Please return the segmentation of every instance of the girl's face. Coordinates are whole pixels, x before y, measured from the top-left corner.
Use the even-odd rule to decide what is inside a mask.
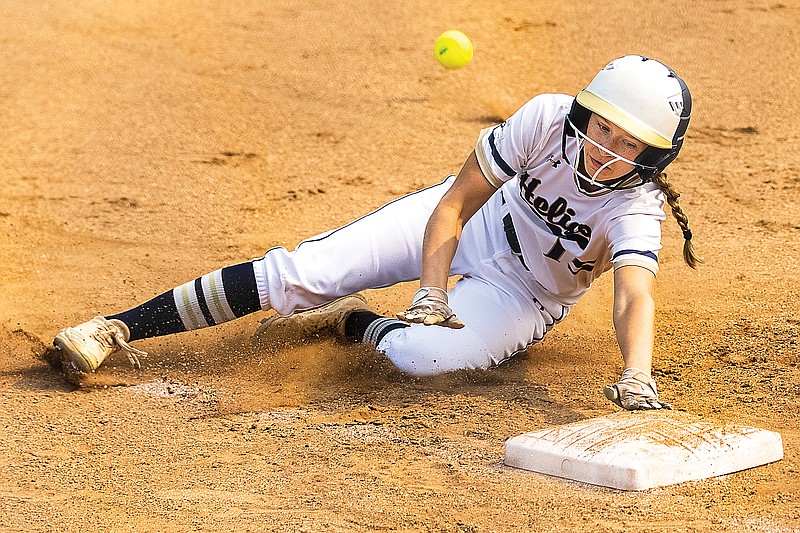
[[[587,136],[593,141],[611,152],[628,160],[633,161],[643,152],[647,145],[633,137],[610,121],[592,112],[587,129]],[[585,142],[583,151],[585,170],[589,176],[594,176],[595,172],[606,163],[616,157],[589,142]],[[634,169],[633,165],[624,161],[615,161],[603,169],[595,178],[598,181],[612,180],[623,176]]]

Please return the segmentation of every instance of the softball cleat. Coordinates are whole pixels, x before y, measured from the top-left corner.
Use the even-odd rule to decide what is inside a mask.
[[[309,336],[319,336],[325,334],[332,334],[341,339],[345,338],[345,322],[352,312],[359,311],[370,311],[369,307],[363,295],[358,294],[342,297],[318,308],[298,313],[285,317],[275,315],[264,319],[254,335],[255,338],[264,338],[268,335],[278,332],[290,332],[298,335]]]
[[[147,353],[132,347],[127,342],[130,337],[129,329],[123,322],[115,319],[109,320],[100,316],[77,326],[62,329],[54,339],[53,344],[60,353],[62,358],[73,365],[79,370],[87,373],[94,372],[104,361],[111,354],[118,350],[124,351],[134,368],[140,368],[139,356],[143,356]]]

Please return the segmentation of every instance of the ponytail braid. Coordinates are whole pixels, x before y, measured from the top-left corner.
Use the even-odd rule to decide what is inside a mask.
[[[674,189],[668,179],[667,174],[660,172],[654,177],[653,181],[661,190],[665,196],[673,215],[682,231],[684,239],[683,256],[686,263],[693,269],[702,261],[695,253],[692,243],[692,233],[689,224],[688,218],[681,208],[679,201],[680,194]]]

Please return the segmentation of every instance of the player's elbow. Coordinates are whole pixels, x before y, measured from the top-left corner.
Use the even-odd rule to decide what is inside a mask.
[[[613,312],[613,319],[615,327],[620,328],[632,321],[638,321],[643,318],[647,318],[651,320],[655,313],[655,302],[653,296],[648,292],[627,293],[615,298]]]

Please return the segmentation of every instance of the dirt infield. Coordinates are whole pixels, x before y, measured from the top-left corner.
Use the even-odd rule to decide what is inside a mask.
[[[800,368],[798,294],[800,278],[800,7],[796,1],[716,0],[641,2],[452,1],[436,8],[430,2],[123,0],[8,2],[0,2],[0,138],[0,256],[4,274],[0,295],[0,531],[593,531],[800,531]],[[367,350],[330,342],[255,344],[250,338],[264,312],[215,328],[136,344],[151,353],[137,372],[117,355],[81,390],[69,386],[38,357],[60,328],[98,315],[119,312],[200,275],[342,224],[401,194],[439,181],[460,167],[482,128],[502,120],[536,93],[576,93],[607,60],[630,52],[656,57],[675,68],[694,90],[695,110],[684,150],[670,173],[693,228],[704,265],[694,272],[681,262],[681,234],[671,217],[667,222],[657,292],[655,375],[664,399],[705,420],[753,425],[782,433],[786,459],[767,466],[718,478],[636,493],[616,492],[503,467],[504,439],[523,432],[614,412],[601,389],[619,374],[621,364],[611,325],[611,278],[605,276],[542,344],[494,371],[419,381],[400,376]],[[474,39],[475,59],[463,70],[447,71],[431,55],[436,35],[448,28],[460,28]],[[405,307],[412,284],[367,293],[377,310],[391,314]]]

